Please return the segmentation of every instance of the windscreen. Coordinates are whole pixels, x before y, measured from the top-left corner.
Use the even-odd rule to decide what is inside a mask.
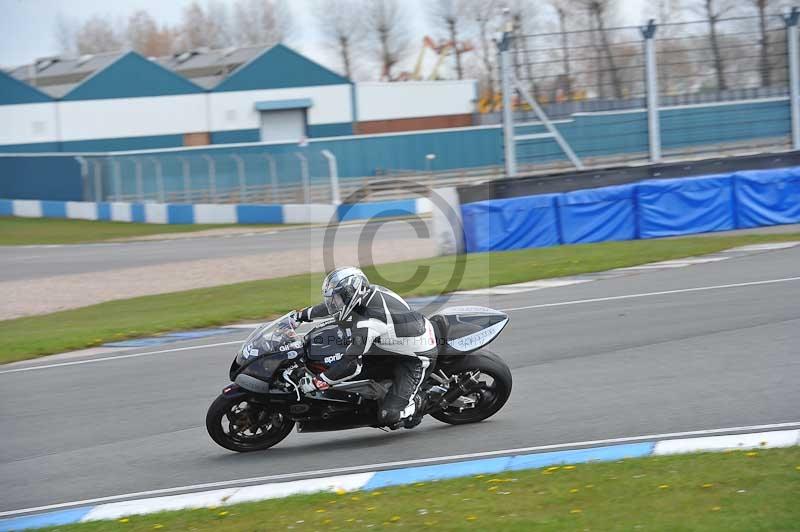
[[[291,347],[298,348],[302,346],[301,341],[294,328],[295,321],[288,314],[271,322],[264,324],[251,333],[242,346],[239,354],[242,359],[250,359],[261,354],[275,352],[281,350],[281,346],[287,346],[283,348],[286,349]]]

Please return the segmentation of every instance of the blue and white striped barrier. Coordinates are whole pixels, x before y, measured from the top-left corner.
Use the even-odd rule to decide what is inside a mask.
[[[337,205],[325,204],[173,204],[150,203],[49,201],[45,200],[16,200],[0,199],[0,216],[11,216],[35,218],[59,218],[161,224],[293,224],[359,220],[384,217],[405,216],[428,213],[431,209],[429,200],[422,198]]]
[[[482,474],[491,474],[561,465],[684,453],[788,447],[800,444],[800,429],[789,429],[683,438],[672,438],[675,434],[665,434],[646,442],[648,437],[607,440],[605,442],[623,442],[604,446],[601,442],[589,442],[524,449],[475,453],[479,455],[492,457],[448,463],[342,475],[240,487],[231,487],[206,491],[84,506],[45,513],[12,518],[0,521],[0,532],[112,519],[159,512],[222,506],[318,492],[347,492],[359,490],[368,491],[387,487]],[[697,433],[714,434],[738,429],[717,429]],[[762,427],[779,428],[798,424],[786,423]],[[533,450],[563,448],[563,450],[530,453]],[[591,444],[600,445],[575,449],[564,448]]]

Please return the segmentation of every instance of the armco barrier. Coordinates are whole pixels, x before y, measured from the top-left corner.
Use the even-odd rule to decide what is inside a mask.
[[[251,204],[174,204],[107,202],[98,203],[0,199],[0,216],[11,216],[37,218],[61,218],[161,224],[280,224],[323,223],[420,214],[430,212],[430,202],[426,199],[356,203],[351,205],[311,204],[259,205]]]
[[[800,222],[800,166],[765,170],[752,170],[723,174],[676,179],[648,180],[633,184],[574,191],[560,194],[549,194],[480,201],[461,205],[467,252],[493,251],[578,243],[652,238]]]

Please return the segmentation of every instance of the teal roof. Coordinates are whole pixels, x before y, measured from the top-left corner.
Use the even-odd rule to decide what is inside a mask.
[[[50,102],[52,98],[34,87],[14,78],[0,69],[0,105],[39,103]]]
[[[201,93],[204,92],[202,88],[183,77],[167,69],[135,52],[131,51],[126,53],[104,68],[95,72],[80,83],[61,98],[65,101],[159,96]]]
[[[237,91],[317,86],[324,85],[349,84],[350,80],[324,67],[289,48],[279,43],[238,68],[211,91],[216,92]]]

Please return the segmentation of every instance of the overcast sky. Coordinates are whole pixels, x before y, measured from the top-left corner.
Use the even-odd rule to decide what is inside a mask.
[[[54,27],[59,13],[68,18],[82,21],[95,14],[108,15],[114,20],[123,20],[132,12],[139,9],[147,10],[161,23],[174,24],[179,21],[183,8],[193,0],[0,0],[0,65],[7,67],[29,63],[36,58],[55,54],[59,51],[54,38]],[[318,41],[309,7],[313,0],[289,0],[295,23],[303,32],[289,44],[319,61],[328,62],[332,59]],[[426,0],[405,0],[409,5],[415,28],[420,36],[432,32],[424,14]],[[648,0],[622,0],[626,4],[621,11],[627,22],[633,24],[641,22],[641,6]],[[232,4],[234,0],[222,0]]]

